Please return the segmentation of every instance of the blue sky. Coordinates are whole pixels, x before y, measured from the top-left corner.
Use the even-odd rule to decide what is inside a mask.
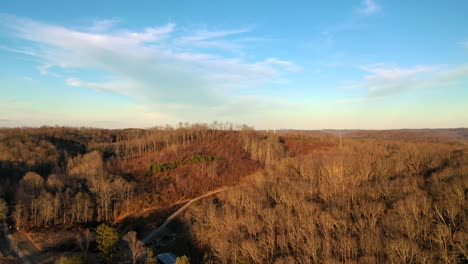
[[[468,127],[468,1],[386,1],[382,0],[328,1],[177,1],[120,1],[16,1],[0,2],[0,126],[30,126],[55,125],[106,127],[110,128],[143,127],[176,123],[180,121],[197,122],[227,121],[252,125],[257,128],[289,128],[308,129],[349,128],[376,129],[442,127]]]

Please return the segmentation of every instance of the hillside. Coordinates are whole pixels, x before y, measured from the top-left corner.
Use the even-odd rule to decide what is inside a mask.
[[[58,127],[0,129],[0,197],[7,201],[7,222],[15,228],[14,238],[36,252],[30,258],[41,261],[65,254],[81,254],[76,240],[87,228],[93,234],[103,222],[113,226],[122,235],[134,229],[140,239],[154,231],[171,214],[182,207],[186,210],[174,217],[161,236],[152,238],[147,245],[158,251],[167,251],[189,256],[192,262],[230,263],[234,260],[247,263],[400,262],[463,262],[466,258],[468,240],[466,214],[468,164],[467,147],[463,140],[465,129],[428,131],[424,130],[352,131],[341,133],[318,131],[255,131],[246,127],[223,124],[197,124],[163,128],[112,130]],[[92,244],[91,258],[99,256],[96,245]],[[196,197],[204,197],[189,206],[182,206]],[[121,241],[114,247],[129,252]],[[218,189],[223,192],[207,196]]]

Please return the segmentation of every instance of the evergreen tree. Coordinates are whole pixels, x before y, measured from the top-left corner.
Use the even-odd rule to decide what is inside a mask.
[[[149,248],[147,248],[147,258],[146,263],[148,264],[152,264],[157,263],[157,261],[155,257],[155,253],[154,253],[153,249]]]
[[[188,257],[184,255],[184,256],[177,257],[175,264],[189,264],[190,262],[189,263],[189,259]]]
[[[110,226],[106,224],[102,224],[97,227],[96,232],[97,233],[96,237],[96,241],[98,245],[98,248],[104,258],[108,260],[112,259],[112,253],[113,253],[119,239],[119,235],[115,228]]]

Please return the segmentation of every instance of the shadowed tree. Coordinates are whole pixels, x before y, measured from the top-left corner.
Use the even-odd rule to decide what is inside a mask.
[[[29,172],[24,175],[24,176],[20,183],[20,184],[24,189],[27,195],[29,195],[33,197],[35,197],[40,194],[41,191],[44,185],[44,179],[38,174],[34,172]]]
[[[93,235],[89,229],[81,229],[76,238],[77,242],[77,244],[80,248],[81,249],[84,256],[85,260],[87,259],[87,255],[89,248],[91,242],[93,238]]]

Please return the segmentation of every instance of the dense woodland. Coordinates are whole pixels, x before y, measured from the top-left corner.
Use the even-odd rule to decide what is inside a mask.
[[[96,233],[103,222],[118,228],[114,231],[102,228],[103,232],[120,232],[117,241],[123,241],[122,235],[133,229],[143,233],[148,223],[158,223],[183,201],[223,187],[227,190],[192,207],[180,220],[187,226],[194,252],[187,252],[192,262],[223,263],[332,263],[336,262],[375,263],[462,263],[467,260],[468,230],[467,222],[468,156],[465,130],[431,132],[423,131],[382,131],[344,133],[313,131],[256,131],[246,126],[215,122],[211,124],[184,124],[146,129],[108,130],[104,129],[53,127],[0,129],[0,219],[6,219],[15,229],[46,233],[59,227],[75,230],[82,243],[85,232]],[[137,233],[127,233],[128,245],[137,244]],[[75,251],[84,246],[78,242]],[[159,215],[141,214],[148,211]],[[89,234],[85,238],[95,240]]]
[[[190,210],[184,219],[190,224],[199,247],[203,249],[212,263],[448,263],[466,263],[468,256],[467,196],[468,192],[468,154],[465,147],[442,144],[375,140],[346,140],[343,146],[330,151],[320,151],[300,157],[286,159],[261,173],[257,173],[249,177],[249,184],[240,186],[220,195],[218,199],[206,201]]]

